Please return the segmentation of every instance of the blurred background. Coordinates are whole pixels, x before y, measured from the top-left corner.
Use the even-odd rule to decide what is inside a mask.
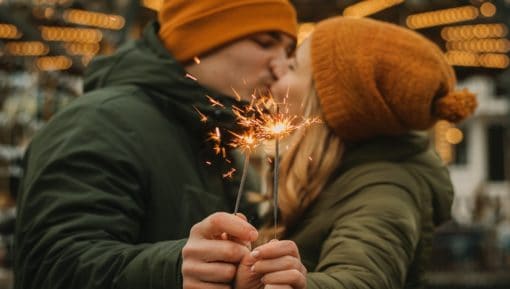
[[[477,93],[480,105],[475,116],[458,127],[442,121],[431,131],[436,149],[445,163],[449,165],[456,191],[451,222],[439,228],[435,238],[431,264],[428,269],[429,288],[510,288],[510,156],[509,152],[510,84],[508,28],[510,24],[510,0],[293,0],[300,22],[300,40],[313,31],[315,22],[331,16],[369,17],[393,23],[413,29],[435,42],[443,49],[448,60],[455,68],[459,81],[459,88],[467,88]],[[144,26],[154,19],[163,0],[0,0],[0,289],[12,288],[11,255],[17,185],[22,172],[20,164],[24,151],[34,132],[41,128],[56,112],[82,93],[82,76],[93,56],[111,54],[127,41],[138,38]]]

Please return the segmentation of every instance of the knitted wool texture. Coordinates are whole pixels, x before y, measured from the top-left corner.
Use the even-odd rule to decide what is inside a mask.
[[[359,141],[382,135],[396,135],[412,130],[423,130],[429,128],[439,119],[459,122],[473,113],[477,105],[476,97],[467,91],[455,91],[456,79],[453,69],[447,62],[441,50],[432,42],[415,32],[389,23],[363,18],[354,18],[336,17],[320,22],[316,27],[311,40],[311,51],[313,76],[326,123],[344,140]]]
[[[283,32],[296,39],[297,31],[296,12],[290,3],[286,0],[165,0],[158,16],[160,27],[159,36],[165,46],[177,60],[184,63],[191,60],[196,56],[200,56],[214,49],[245,36],[259,32],[272,31]]]

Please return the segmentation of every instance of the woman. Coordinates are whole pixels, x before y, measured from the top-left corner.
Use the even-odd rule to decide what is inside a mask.
[[[425,133],[415,132],[429,129],[439,118],[458,123],[473,113],[477,104],[474,95],[466,91],[455,91],[455,75],[439,48],[431,42],[413,31],[387,23],[373,20],[336,17],[319,23],[312,35],[298,49],[290,71],[272,87],[273,94],[280,97],[288,96],[290,103],[302,101],[306,117],[322,116],[323,123],[311,127],[293,139],[293,143],[282,158],[280,170],[280,218],[282,225],[281,238],[293,240],[299,247],[301,260],[307,269],[307,288],[420,288],[424,286],[423,273],[430,249],[432,236],[435,227],[449,218],[453,190],[447,170],[433,150]],[[267,234],[260,232],[271,238],[272,230],[268,228]]]

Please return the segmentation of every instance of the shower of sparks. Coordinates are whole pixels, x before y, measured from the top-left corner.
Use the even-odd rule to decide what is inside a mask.
[[[277,104],[271,96],[267,96],[257,97],[253,95],[250,103],[244,107],[232,106],[232,110],[235,116],[237,124],[244,129],[244,133],[236,133],[228,130],[232,137],[232,141],[228,145],[233,148],[239,148],[245,153],[250,153],[258,146],[262,143],[268,140],[279,139],[286,137],[296,130],[307,127],[320,122],[320,118],[303,118],[300,122],[295,115],[289,115],[288,111],[287,98],[282,102],[283,106],[283,111],[275,109],[282,104]],[[216,154],[226,156],[225,148],[222,144],[222,135],[219,127],[215,127],[214,131],[209,133],[208,140],[213,141],[214,145],[213,148]],[[218,107],[225,108],[224,104],[209,96],[205,95],[209,102],[214,107]],[[195,107],[195,110],[199,113],[201,121],[207,121],[207,116]],[[234,89],[235,94],[240,97]],[[270,111],[277,111],[272,113]]]
[[[253,94],[250,103],[243,107],[232,106],[232,110],[236,119],[236,123],[243,128],[243,133],[228,131],[231,136],[231,142],[227,145],[233,148],[240,149],[245,155],[240,184],[236,199],[234,214],[238,212],[240,202],[245,183],[246,176],[249,164],[251,153],[262,143],[269,140],[275,140],[275,154],[273,160],[268,158],[269,163],[274,161],[273,187],[274,225],[276,234],[278,211],[279,145],[279,141],[290,134],[299,129],[307,127],[320,122],[320,118],[303,118],[300,122],[295,115],[290,115],[287,100],[285,97],[282,103],[277,103],[271,95],[258,97]],[[207,139],[214,142],[213,150],[217,155],[221,154],[224,159],[230,163],[226,157],[226,150],[222,143],[222,134],[217,126],[212,133],[210,132]],[[223,104],[211,97],[206,95],[207,99],[213,107],[217,107],[226,108]],[[223,175],[224,178],[232,178],[237,169],[233,168]],[[208,118],[197,109],[202,120]],[[241,99],[240,95],[233,89],[235,95],[238,100]]]

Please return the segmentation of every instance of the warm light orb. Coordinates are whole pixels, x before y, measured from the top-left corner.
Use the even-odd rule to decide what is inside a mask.
[[[491,17],[495,15],[497,11],[497,9],[495,5],[489,2],[484,2],[480,7],[480,13],[485,17]]]
[[[455,145],[461,143],[463,139],[463,134],[461,130],[457,128],[453,127],[446,129],[445,137],[447,142]]]

